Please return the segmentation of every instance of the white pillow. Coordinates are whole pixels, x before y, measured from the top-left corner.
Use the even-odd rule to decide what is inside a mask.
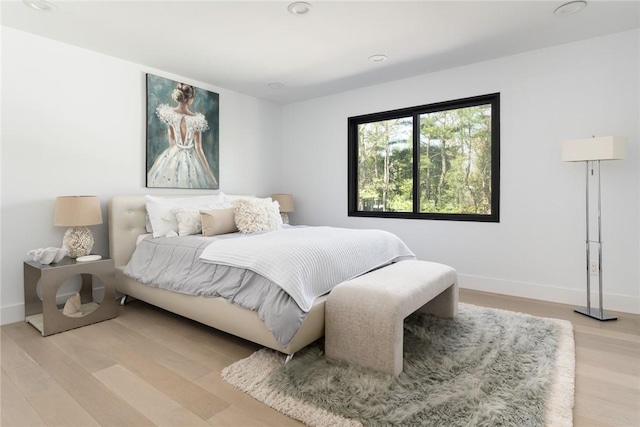
[[[154,238],[174,235],[178,235],[178,225],[175,213],[178,208],[190,208],[197,209],[210,207],[214,205],[219,205],[224,203],[224,193],[220,194],[188,198],[167,198],[145,195],[147,213],[148,213]]]
[[[200,217],[200,213],[199,209],[184,208],[180,208],[175,211],[176,220],[178,225],[178,235],[181,236],[197,234],[200,234],[202,230],[202,223]]]
[[[277,201],[272,201],[270,197],[265,199],[241,199],[235,202],[234,206],[235,222],[238,229],[241,233],[250,233],[275,230],[282,227],[282,219],[279,210],[279,205]]]
[[[229,195],[225,194],[224,197],[224,201],[228,203],[233,203],[239,200],[254,199],[257,197],[253,195]]]

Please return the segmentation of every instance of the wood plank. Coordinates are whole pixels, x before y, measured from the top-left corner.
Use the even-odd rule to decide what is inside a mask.
[[[581,361],[576,361],[576,375],[584,378],[588,378],[627,388],[630,393],[640,393],[640,378],[636,375],[625,373],[613,372],[608,368],[597,365],[591,365]]]
[[[109,353],[113,357],[116,350],[123,347],[133,349],[145,357],[158,363],[189,380],[193,380],[209,373],[219,367],[223,362],[216,359],[216,354],[208,354],[211,359],[205,361],[208,366],[202,364],[197,361],[175,351],[171,347],[166,345],[165,337],[146,333],[142,331],[124,326],[118,322],[103,323],[95,325],[95,333],[100,334],[101,340],[95,345],[100,345],[102,351]],[[83,329],[78,331],[78,336],[87,340],[91,340],[91,333]],[[155,319],[147,319],[147,322],[155,322]]]
[[[2,340],[2,370],[8,379],[23,396],[39,417],[47,425],[76,425],[97,426],[98,424],[84,408],[62,387],[52,377],[29,353],[19,346],[17,342],[11,338],[11,333],[17,333],[21,337],[20,332],[25,332],[27,337],[32,336],[42,339],[40,333],[25,323],[18,323],[2,328],[3,332],[0,336]],[[4,414],[6,401],[2,399],[2,411]],[[7,410],[11,415],[11,406]],[[17,418],[14,413],[11,418]]]
[[[228,402],[222,397],[215,396],[196,384],[182,377],[161,365],[157,364],[133,350],[120,347],[117,352],[117,359],[126,364],[127,369],[135,374],[151,386],[162,392],[179,404],[204,420],[208,419],[229,406]],[[186,358],[184,363],[190,363]]]
[[[85,357],[78,357],[79,354],[100,354],[103,359],[111,362],[105,368],[115,364],[119,364],[130,370],[153,386],[205,420],[211,417],[228,406],[228,403],[191,382],[191,381],[212,371],[190,360],[151,340],[114,322],[103,322],[93,328],[84,328],[57,335],[56,344],[63,347],[68,356],[83,366],[91,368],[96,365]],[[181,375],[186,369],[188,373],[186,378]],[[91,338],[96,335],[100,336],[99,340]],[[171,368],[178,367],[177,373]],[[169,367],[165,366],[170,359]],[[83,349],[79,352],[75,352],[79,348]]]
[[[127,316],[121,316],[117,318],[117,322],[144,335],[157,337],[162,343],[176,352],[184,355],[197,362],[213,369],[220,370],[234,361],[248,356],[260,348],[255,344],[199,323],[148,305],[139,301],[130,304],[137,304],[139,309],[130,311]],[[142,318],[148,320],[141,322]],[[155,321],[147,321],[153,318]],[[221,365],[218,361],[224,361]]]
[[[609,352],[599,349],[590,349],[586,352],[584,347],[577,345],[575,346],[580,350],[577,356],[581,364],[584,364],[588,366],[598,366],[606,369],[613,373],[626,374],[631,375],[637,378],[640,377],[640,359],[637,357],[633,357],[617,351],[615,359],[611,358],[612,348]]]
[[[626,376],[632,380],[622,384],[612,381],[605,377],[594,377],[577,373],[576,378],[576,388],[578,388],[583,396],[587,396],[622,405],[632,411],[637,411],[640,415],[640,385],[637,380],[633,380],[633,376]],[[640,416],[638,420],[640,424]]]
[[[45,422],[40,417],[24,396],[3,369],[1,379],[1,389],[0,400],[2,403],[2,409],[0,412],[0,425],[18,427],[37,427],[46,426]]]
[[[613,338],[608,336],[599,336],[590,334],[586,334],[575,330],[575,340],[577,345],[586,350],[597,350],[607,352],[613,352],[624,355],[628,357],[637,359],[640,358],[640,343],[636,343]]]
[[[209,424],[220,427],[235,427],[239,426],[248,427],[266,427],[269,425],[248,415],[246,411],[235,406],[230,406],[208,420]]]
[[[21,325],[16,323],[2,327],[2,333],[0,337],[2,356],[2,368],[21,391],[27,397],[42,391],[59,386],[44,369],[28,354],[10,337],[10,332],[15,329],[18,337],[21,337],[21,332],[29,332],[28,336],[40,336],[38,332],[34,329],[25,331],[23,327],[17,330]]]
[[[620,426],[616,426],[612,424],[592,419],[582,415],[574,416],[574,426],[577,427],[622,427]],[[634,427],[632,426],[626,426],[629,427]]]
[[[96,364],[86,357],[77,357],[81,354],[101,355],[102,359],[112,362],[105,367],[118,364],[133,372],[152,386],[166,394],[177,402],[203,419],[209,418],[228,406],[228,403],[191,382],[195,378],[208,374],[210,370],[150,339],[115,322],[103,322],[92,328],[84,328],[57,335],[56,344],[62,347],[68,356],[84,366],[91,368]],[[100,340],[92,339],[95,335],[100,336]],[[187,377],[181,376],[186,371]]]
[[[243,408],[247,416],[255,421],[259,421],[269,426],[277,427],[298,426],[303,426],[303,424],[286,416],[264,404],[256,400],[251,396],[232,386],[222,379],[219,373],[215,372],[196,380],[196,383],[204,388],[214,395],[222,397],[233,406]]]
[[[48,336],[46,339],[57,347],[69,357],[90,373],[104,369],[117,363],[108,350],[110,346],[116,343],[108,341],[105,336],[94,328],[84,328],[74,329],[66,332]]]
[[[115,365],[92,374],[112,390],[116,394],[133,405],[156,425],[169,427],[176,426],[208,426],[207,422],[186,409],[166,395],[153,387],[120,365]]]
[[[610,425],[618,427],[637,427],[640,419],[640,412],[635,408],[626,406],[616,402],[612,402],[610,398],[607,400],[592,396],[588,393],[580,393],[580,397],[576,400],[574,412],[601,424],[602,425]]]
[[[82,405],[81,403],[76,401],[70,394],[60,387],[59,389],[51,389],[37,393],[29,397],[29,401],[39,415],[47,425],[56,426],[71,426],[96,427],[100,425]]]
[[[0,336],[2,345],[2,363],[3,371],[8,379],[14,384],[37,414],[40,419],[47,425],[67,425],[98,426],[97,422],[49,373],[46,368],[42,366],[14,340],[10,336],[15,330],[19,337],[21,331],[28,337],[42,338],[38,331],[25,323],[17,323],[9,326],[3,326]],[[5,401],[2,399],[2,408],[4,413]]]
[[[129,425],[144,426],[153,424],[125,401],[114,395],[107,388],[80,365],[68,357],[52,342],[38,334],[34,336],[31,332],[33,328],[25,323],[16,323],[14,328],[3,328],[3,332],[7,334],[38,364],[87,412],[102,426],[116,426]],[[84,327],[89,329],[97,324]],[[46,396],[42,400],[46,404]],[[25,333],[28,327],[30,333]],[[65,425],[75,425],[71,423]]]
[[[611,340],[616,342],[620,345],[628,346],[634,348],[640,345],[640,335],[597,328],[590,326],[578,325],[574,324],[574,330],[578,333],[586,335],[590,335],[607,340]]]

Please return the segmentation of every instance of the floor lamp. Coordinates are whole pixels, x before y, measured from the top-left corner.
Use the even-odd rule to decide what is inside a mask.
[[[586,166],[586,241],[587,305],[573,310],[576,312],[601,321],[615,320],[618,318],[604,312],[603,307],[602,246],[601,217],[601,194],[600,161],[605,160],[612,160],[625,159],[627,141],[626,137],[612,136],[567,141],[563,144],[562,153],[562,160],[566,162],[585,162]],[[591,251],[591,244],[596,244],[598,253],[599,309],[593,308],[591,304],[591,274],[590,269],[592,256]],[[594,174],[594,166],[597,173],[597,216],[596,237],[592,237],[590,226],[590,203],[589,174]]]

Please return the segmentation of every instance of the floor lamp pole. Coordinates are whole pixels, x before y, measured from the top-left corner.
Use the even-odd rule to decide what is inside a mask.
[[[604,312],[603,307],[603,286],[602,263],[602,243],[601,220],[601,188],[600,165],[600,160],[595,160],[597,167],[597,241],[591,240],[590,220],[590,192],[589,183],[590,161],[586,161],[586,252],[587,295],[587,306],[578,308],[573,311],[602,321],[615,320],[618,318]],[[591,273],[590,269],[591,261],[591,252],[590,247],[592,243],[596,243],[598,247],[598,270],[599,286],[598,290],[599,294],[599,308],[595,309],[591,307]]]

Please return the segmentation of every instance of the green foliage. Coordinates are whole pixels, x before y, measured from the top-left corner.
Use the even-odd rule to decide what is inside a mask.
[[[491,214],[491,105],[469,107],[422,114],[419,118],[419,173],[418,188],[420,212],[439,213]],[[364,211],[413,212],[413,117],[396,119],[362,124],[358,126],[358,209]]]

